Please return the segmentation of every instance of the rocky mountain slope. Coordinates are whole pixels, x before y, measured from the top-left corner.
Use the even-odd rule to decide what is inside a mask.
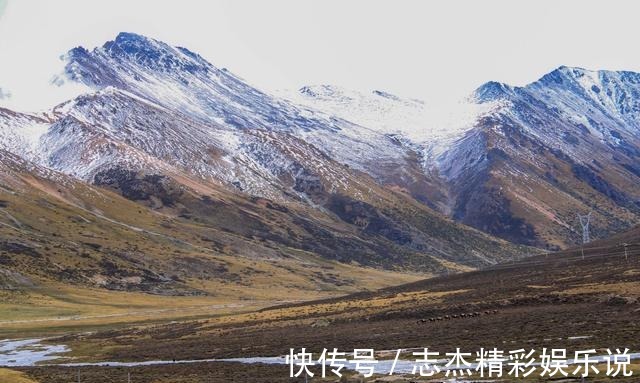
[[[205,278],[198,273],[209,268],[208,263],[196,268],[171,260],[172,246],[160,249],[141,233],[159,232],[170,241],[188,241],[199,263],[203,247],[214,257],[239,257],[261,263],[277,259],[293,260],[302,268],[307,257],[388,270],[440,273],[450,270],[461,270],[494,263],[517,254],[519,248],[450,220],[423,203],[430,200],[425,190],[422,203],[411,197],[410,186],[430,183],[417,159],[417,153],[397,139],[328,114],[294,104],[259,91],[227,71],[216,68],[195,53],[135,34],[123,33],[113,40],[91,51],[79,47],[69,51],[66,71],[55,82],[78,81],[94,89],[37,116],[0,110],[0,143],[7,174],[19,174],[17,182],[24,193],[15,194],[16,187],[8,188],[5,209],[9,215],[26,224],[30,236],[16,241],[27,248],[45,247],[53,227],[76,233],[74,224],[50,219],[48,228],[30,224],[34,218],[52,212],[36,211],[32,217],[20,217],[19,207],[31,205],[41,189],[23,179],[34,177],[49,190],[64,179],[74,200],[107,193],[111,204],[87,203],[83,208],[107,217],[118,214],[119,229],[131,237],[128,246],[143,248],[138,256],[153,254],[169,257],[153,268],[154,275],[164,275],[172,269],[184,270],[174,281]],[[68,268],[71,281],[137,288],[149,263],[119,257],[122,246],[99,244],[84,251],[97,256],[84,267]],[[3,255],[16,262],[16,271],[28,273],[45,264],[23,264],[10,245]],[[113,277],[111,264],[96,260],[104,258],[129,270]],[[133,224],[139,214],[148,215],[149,230]],[[350,279],[341,275],[324,280],[335,287]],[[60,201],[46,204],[55,211]],[[94,227],[81,219],[77,225]],[[103,239],[111,238],[116,232],[107,232]]]
[[[203,195],[186,188],[175,189],[181,195],[179,207],[159,209],[126,198],[106,188],[96,187],[64,174],[31,163],[0,149],[0,298],[4,313],[16,310],[18,319],[37,318],[55,320],[61,316],[75,316],[79,306],[95,304],[91,291],[108,290],[113,302],[101,302],[112,308],[127,308],[115,302],[126,301],[128,292],[195,297],[192,303],[205,304],[243,300],[274,301],[285,299],[307,299],[311,296],[330,295],[393,284],[416,278],[406,274],[339,262],[325,255],[337,244],[324,237],[322,244],[304,229],[331,231],[309,217],[300,217],[264,200],[247,200],[214,188],[198,190]],[[150,198],[164,181],[161,175],[144,179]],[[334,228],[330,235],[343,235],[338,241],[346,242],[351,233],[345,228]],[[375,254],[374,246],[359,242],[361,254]],[[301,249],[301,242],[309,247]]]
[[[397,140],[415,152],[428,180],[422,184],[433,188],[427,199],[432,206],[459,221],[510,241],[552,248],[568,246],[581,239],[576,215],[593,211],[592,233],[602,238],[625,229],[638,222],[640,203],[638,161],[640,146],[640,74],[629,72],[591,71],[578,68],[561,67],[524,87],[515,87],[494,82],[485,83],[467,100],[478,107],[468,109],[473,116],[462,115],[463,123],[456,126],[439,125],[426,117],[413,118],[426,112],[423,104],[382,93],[363,94],[330,86],[304,87],[291,98],[350,120],[393,132]]]
[[[628,72],[588,71],[584,69],[561,67],[531,84],[520,88],[489,82],[476,90],[475,97],[478,103],[498,101],[499,106],[479,118],[476,124],[456,143],[435,162],[440,174],[447,179],[455,199],[453,215],[457,220],[510,240],[539,245],[563,246],[578,240],[576,214],[593,211],[592,233],[602,238],[632,226],[640,217],[640,173],[638,168],[640,152],[640,74]]]
[[[480,87],[468,101],[470,113],[455,126],[423,125],[430,106],[380,91],[360,93],[330,86],[303,87],[297,95],[273,96],[255,88],[227,70],[217,68],[189,50],[130,33],[124,33],[92,51],[79,47],[68,52],[66,70],[55,83],[78,82],[93,90],[35,116],[0,109],[0,144],[7,158],[18,158],[21,172],[44,171],[53,183],[62,176],[97,192],[115,193],[142,208],[213,232],[209,239],[232,236],[213,251],[224,255],[263,252],[252,247],[255,243],[306,252],[323,259],[394,270],[417,270],[434,273],[491,264],[524,252],[494,237],[524,244],[553,248],[570,245],[579,239],[574,215],[593,210],[592,236],[600,238],[631,226],[639,218],[639,199],[638,74],[626,72],[596,72],[563,67],[522,88],[491,82]],[[234,242],[241,250],[228,252]]]
[[[282,173],[297,172],[296,165],[283,157],[289,156],[271,148],[266,137],[277,135],[279,140],[298,140],[321,151],[328,157],[372,176],[383,183],[396,178],[404,179],[403,184],[424,181],[413,150],[404,147],[395,139],[384,134],[309,108],[299,106],[255,89],[229,71],[216,68],[195,53],[135,34],[121,33],[115,39],[91,51],[81,48],[72,49],[67,56],[66,81],[78,81],[96,90],[97,94],[86,97],[97,97],[98,108],[85,97],[55,108],[57,113],[79,121],[111,125],[107,131],[124,130],[138,142],[153,143],[155,151],[164,151],[166,161],[189,162],[188,168],[202,177],[221,179],[226,184],[253,195],[276,198],[283,193],[277,191]],[[336,186],[344,183],[330,166],[321,170]],[[149,109],[158,115],[140,122],[141,111]],[[156,137],[150,137],[143,127],[153,123]],[[299,147],[298,155],[310,158],[318,156]],[[112,104],[111,115],[104,115],[104,107]],[[170,138],[162,133],[165,129],[174,129]],[[169,119],[182,126],[169,127]],[[217,153],[208,152],[212,146],[216,146]],[[89,180],[94,174],[79,175]],[[190,145],[182,145],[184,139]]]

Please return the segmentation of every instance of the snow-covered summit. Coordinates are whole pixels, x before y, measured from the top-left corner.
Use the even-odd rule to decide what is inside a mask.
[[[553,227],[553,211],[565,208],[555,201],[565,185],[585,183],[584,189],[602,193],[610,208],[635,209],[638,193],[630,185],[640,172],[636,163],[640,155],[640,74],[561,67],[522,87],[493,82],[484,83],[467,99],[451,104],[406,98],[381,89],[358,91],[332,85],[309,85],[293,91],[272,94],[257,89],[229,71],[217,68],[195,52],[133,33],[122,33],[92,51],[78,46],[67,53],[64,74],[56,79],[55,85],[80,84],[85,91],[41,115],[22,114],[0,109],[0,148],[92,183],[96,176],[118,169],[166,174],[178,174],[272,200],[320,201],[318,193],[359,193],[357,198],[369,198],[362,191],[362,174],[383,185],[400,190],[458,220],[505,238],[519,241],[535,237],[534,229]],[[523,224],[512,234],[499,224],[486,229],[483,223],[512,213],[489,208],[510,205],[519,211],[545,211],[533,229]],[[523,194],[534,180],[547,190],[558,191],[544,196]],[[587,194],[571,196],[574,206],[588,199]],[[548,237],[558,238],[558,231],[548,232]]]
[[[0,136],[1,144],[13,151],[29,147],[38,163],[91,182],[97,175],[114,168],[124,168],[134,171],[185,173],[208,182],[216,182],[250,194],[283,200],[300,192],[290,189],[289,180],[301,177],[320,176],[335,187],[349,183],[340,163],[381,179],[388,174],[381,161],[395,167],[405,165],[406,148],[400,147],[393,138],[327,113],[295,104],[256,89],[228,71],[218,69],[194,52],[146,37],[130,33],[120,33],[115,39],[91,50],[78,46],[67,53],[64,76],[59,79],[60,84],[81,84],[91,90],[56,106],[48,112],[38,125],[22,115],[8,115],[6,133]]]
[[[81,47],[75,48],[69,52],[66,74],[69,79],[85,84],[96,90],[110,86],[124,90],[162,106],[180,112],[204,122],[213,122],[238,128],[289,129],[313,130],[318,129],[340,129],[332,120],[296,107],[257,89],[227,70],[217,68],[199,55],[182,47],[175,47],[150,38],[130,33],[120,33],[115,39],[90,51]]]

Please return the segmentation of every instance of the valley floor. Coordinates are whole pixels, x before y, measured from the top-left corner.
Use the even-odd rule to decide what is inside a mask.
[[[242,307],[247,311],[212,317],[180,320],[171,323],[139,324],[134,327],[113,326],[89,333],[80,333],[81,327],[69,328],[69,334],[46,340],[55,344],[66,344],[71,350],[61,362],[173,360],[268,356],[284,355],[292,348],[318,352],[325,348],[347,350],[366,348],[388,350],[428,347],[443,353],[455,351],[456,346],[473,353],[481,347],[507,350],[518,349],[566,348],[571,356],[573,351],[595,348],[601,356],[609,348],[629,348],[631,353],[640,351],[640,340],[637,322],[640,312],[640,245],[628,245],[627,258],[618,244],[608,244],[585,250],[584,258],[579,251],[536,256],[516,263],[500,265],[491,269],[430,279],[396,287],[306,303],[291,303],[261,310],[254,306]],[[94,383],[126,381],[126,374],[130,372],[137,382],[251,382],[305,381],[288,378],[289,367],[273,365],[245,365],[215,362],[211,363],[126,367],[80,367],[81,378]],[[17,369],[25,382],[69,382],[77,373],[77,368],[43,366]],[[198,304],[184,303],[184,307],[193,307],[195,316],[207,313]],[[636,381],[640,366],[634,364],[634,377],[612,381]],[[479,313],[473,317],[455,318],[461,313]],[[173,308],[180,312],[180,306],[174,303]],[[4,374],[17,374],[3,369]],[[607,381],[604,376],[596,381]]]
[[[227,288],[223,285],[199,286],[209,294],[188,296],[156,295],[141,292],[119,291],[74,286],[60,283],[43,281],[26,287],[0,291],[0,338],[39,337],[73,333],[79,331],[90,331],[119,328],[139,324],[163,323],[198,318],[207,318],[255,311],[266,307],[288,303],[309,301],[342,295],[355,290],[355,286],[349,285],[324,289],[299,289],[294,292],[283,283],[252,289],[248,287],[241,289],[231,283]],[[420,279],[420,276],[389,271],[367,270],[346,265],[337,265],[333,270],[344,275],[351,275],[356,285],[373,290],[386,286],[402,284]]]

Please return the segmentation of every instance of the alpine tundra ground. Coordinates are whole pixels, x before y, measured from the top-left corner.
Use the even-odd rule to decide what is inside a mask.
[[[636,230],[608,241],[595,242],[582,253],[581,249],[537,256],[513,263],[502,264],[490,269],[434,278],[396,287],[307,303],[283,305],[250,312],[163,324],[141,325],[135,327],[107,329],[89,333],[75,333],[47,340],[53,344],[67,344],[73,350],[67,355],[74,362],[114,361],[181,360],[285,355],[289,349],[305,347],[314,352],[336,347],[348,351],[357,348],[388,350],[428,347],[441,353],[452,352],[458,347],[473,353],[481,347],[507,350],[518,349],[566,348],[571,356],[574,350],[595,348],[599,354],[606,354],[606,348],[628,348],[633,352],[640,350],[637,321],[640,311],[640,247]],[[130,373],[139,382],[205,382],[247,381],[258,382],[305,381],[288,378],[287,366],[250,365],[234,363],[204,363],[135,367],[81,367],[81,377],[90,382],[120,382]],[[20,378],[40,382],[66,382],[76,378],[78,368],[62,367],[18,368]],[[634,364],[634,376],[613,381],[636,381],[640,366]],[[362,378],[351,374],[345,381],[357,381]],[[409,377],[395,377],[400,381],[416,380]],[[373,376],[372,381],[389,379]],[[604,376],[591,381],[607,381]],[[479,313],[461,318],[460,314]],[[622,243],[628,243],[626,255]]]

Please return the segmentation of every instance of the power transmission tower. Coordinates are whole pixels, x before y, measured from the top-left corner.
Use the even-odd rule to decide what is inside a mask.
[[[581,248],[582,258],[583,260],[585,258],[584,253],[584,245],[590,241],[589,224],[590,224],[591,212],[587,213],[589,214],[583,215],[578,214],[577,216],[581,226],[583,234],[582,235],[582,244]]]
[[[580,222],[582,228],[583,234],[583,239],[582,243],[585,244],[589,242],[590,242],[589,226],[590,222],[591,212],[587,213],[589,214],[583,215],[578,214],[578,218]]]
[[[624,248],[625,260],[629,261],[628,260],[628,251],[627,249],[629,245],[626,243],[622,243],[622,245]]]

